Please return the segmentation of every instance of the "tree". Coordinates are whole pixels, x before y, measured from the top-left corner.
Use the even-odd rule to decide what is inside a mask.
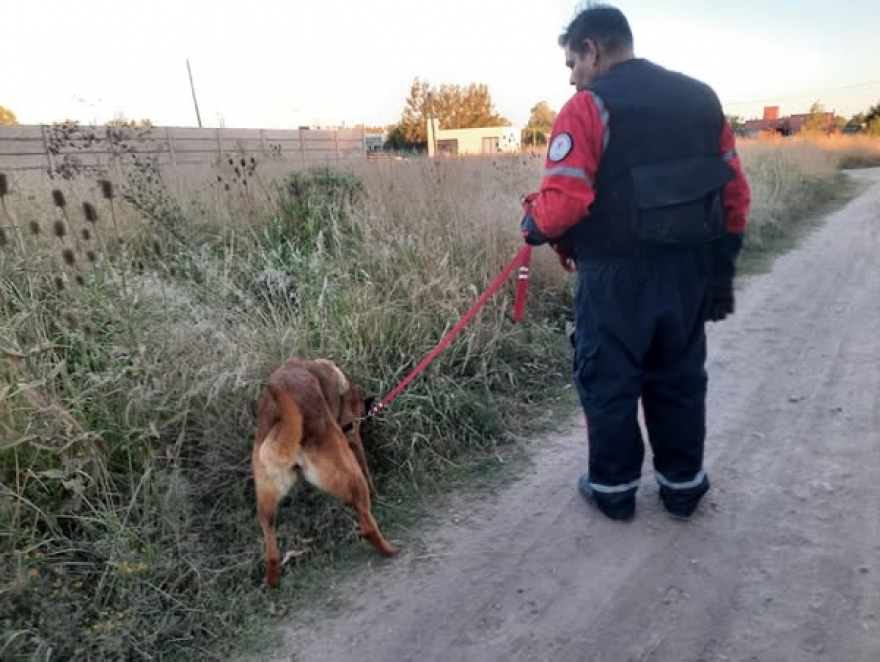
[[[366,134],[381,134],[389,130],[385,127],[374,125],[368,125],[363,123],[359,123],[354,125],[353,130],[361,131]]]
[[[106,125],[110,127],[123,128],[152,128],[153,124],[151,120],[147,119],[136,120],[128,118],[121,114],[117,114],[113,119],[108,121]]]
[[[0,125],[18,125],[19,123],[15,114],[10,110],[4,106],[0,106]]]
[[[868,110],[864,117],[864,120],[867,132],[870,136],[880,137],[880,101]]]
[[[388,138],[383,146],[383,149],[391,151],[400,151],[413,148],[413,145],[407,141],[402,128],[398,125],[389,131]]]
[[[511,122],[496,112],[488,88],[485,84],[473,83],[466,85],[443,84],[438,87],[433,87],[428,83],[415,78],[401,115],[399,126],[407,143],[414,145],[425,145],[427,141],[427,122],[433,112],[434,118],[438,120],[440,129],[453,129],[504,126],[510,126]]]
[[[745,124],[742,118],[738,115],[726,114],[725,116],[731,128],[735,135],[740,136],[744,135],[745,131]]]
[[[546,145],[554,122],[557,115],[556,111],[552,110],[546,101],[540,101],[531,108],[529,120],[523,131],[522,141],[524,145]]]
[[[802,128],[801,133],[805,135],[815,135],[825,133],[826,135],[831,127],[829,119],[829,113],[825,111],[824,107],[818,100],[811,105],[808,116]]]

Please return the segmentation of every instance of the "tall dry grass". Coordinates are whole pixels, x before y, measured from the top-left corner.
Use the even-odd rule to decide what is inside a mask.
[[[255,403],[263,378],[290,354],[331,357],[350,369],[372,394],[386,394],[454,324],[519,248],[519,197],[539,182],[541,159],[519,157],[436,162],[396,161],[303,170],[236,157],[211,168],[161,171],[148,164],[107,175],[108,185],[87,177],[62,182],[8,173],[0,242],[0,389],[0,659],[131,659],[221,656],[224,649],[283,611],[285,603],[350,551],[363,549],[352,514],[318,491],[302,487],[281,515],[279,533],[284,548],[298,550],[275,597],[260,592],[262,541],[255,521],[249,467]],[[517,327],[509,319],[514,284],[512,280],[457,339],[390,407],[367,442],[369,460],[388,502],[376,504],[377,519],[390,535],[404,534],[413,505],[468,467],[485,467],[501,446],[544,428],[572,404],[561,395],[569,380],[570,350],[564,329],[571,316],[571,282],[548,249],[536,251],[526,322]],[[741,149],[755,197],[747,251],[789,228],[831,193],[848,152],[815,143],[743,144]]]

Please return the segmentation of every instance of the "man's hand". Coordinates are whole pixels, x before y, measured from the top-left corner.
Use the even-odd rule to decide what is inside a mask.
[[[529,212],[521,221],[521,232],[526,243],[533,246],[539,246],[548,242],[548,239],[541,233],[536,224],[532,216]]]
[[[550,241],[539,229],[534,219],[532,212],[534,201],[537,196],[535,192],[522,198],[523,215],[521,222],[520,229],[526,243],[533,246],[540,246]]]
[[[713,280],[712,292],[710,294],[710,300],[706,315],[706,320],[716,322],[721,321],[729,315],[734,313],[735,307],[735,298],[732,278],[726,278],[722,280]]]
[[[734,280],[736,271],[736,261],[742,246],[743,238],[742,234],[729,233],[718,241],[712,248],[711,281],[711,289],[705,317],[707,321],[718,322],[735,312]]]

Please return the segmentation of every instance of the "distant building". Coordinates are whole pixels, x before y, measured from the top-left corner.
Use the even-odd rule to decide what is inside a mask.
[[[744,132],[747,137],[757,137],[763,134],[777,134],[783,136],[791,136],[799,134],[810,117],[809,113],[796,114],[780,117],[780,106],[765,106],[762,119],[752,119],[744,122]],[[834,112],[826,112],[822,114],[825,134],[837,133],[837,129],[834,124]]]
[[[513,127],[487,127],[460,129],[439,129],[439,120],[427,121],[428,156],[434,157],[434,142],[436,138],[436,149],[438,153],[451,156],[461,155],[512,153],[518,153],[521,149],[521,129]]]
[[[388,132],[379,134],[375,133],[365,133],[364,136],[365,147],[367,152],[381,151],[388,138]]]

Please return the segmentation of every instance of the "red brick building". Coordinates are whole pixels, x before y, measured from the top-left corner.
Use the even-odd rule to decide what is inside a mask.
[[[784,136],[792,136],[797,134],[803,129],[804,125],[810,117],[810,113],[797,114],[779,117],[780,106],[765,106],[762,119],[752,119],[744,122],[744,129],[746,136],[755,137],[763,133],[774,133]],[[824,122],[824,132],[828,134],[837,132],[834,122],[834,112],[826,112],[822,114]]]

